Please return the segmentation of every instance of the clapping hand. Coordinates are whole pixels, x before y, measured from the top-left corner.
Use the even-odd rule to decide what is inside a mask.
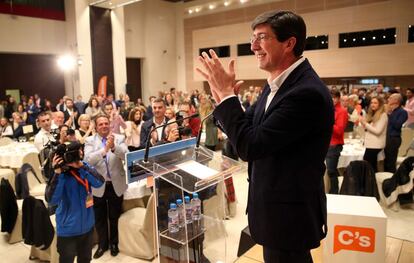
[[[243,84],[243,81],[236,82],[235,78],[235,74],[234,65],[235,61],[233,59],[229,62],[228,71],[223,68],[222,64],[217,55],[214,51],[209,49],[210,56],[205,52],[202,53],[202,56],[199,56],[199,61],[203,64],[204,70],[197,68],[196,69],[208,82],[213,96],[217,103],[221,102],[221,100],[228,96],[233,95],[237,95],[240,89],[241,84]]]

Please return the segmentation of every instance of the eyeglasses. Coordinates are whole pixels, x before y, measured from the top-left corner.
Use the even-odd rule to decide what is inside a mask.
[[[257,36],[253,35],[250,38],[250,43],[252,44],[256,42],[257,41],[259,41],[259,43],[263,43],[266,40],[271,39],[276,37],[270,36],[269,36],[265,34],[261,33],[263,34],[258,34]]]

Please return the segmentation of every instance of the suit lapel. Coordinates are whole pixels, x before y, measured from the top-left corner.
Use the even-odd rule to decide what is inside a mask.
[[[260,123],[264,115],[264,111],[267,100],[267,98],[270,92],[270,88],[268,84],[267,83],[264,87],[263,91],[257,102],[257,107],[256,105],[255,112],[253,122],[254,125],[256,125]]]
[[[310,69],[310,65],[307,59],[306,58],[301,64],[294,69],[279,89],[269,105],[268,109],[264,115],[264,118],[266,118],[274,107],[288,94],[294,89],[294,84],[298,81],[299,77],[303,74],[303,72],[309,69]]]

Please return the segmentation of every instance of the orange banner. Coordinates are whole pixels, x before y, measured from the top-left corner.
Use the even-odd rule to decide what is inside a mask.
[[[107,94],[107,76],[105,75],[101,77],[98,84],[98,90],[97,95],[99,96],[104,95],[104,98],[106,98]]]

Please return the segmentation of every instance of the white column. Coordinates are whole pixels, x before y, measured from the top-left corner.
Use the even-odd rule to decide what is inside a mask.
[[[112,34],[113,57],[114,75],[115,94],[115,98],[118,99],[118,95],[121,93],[125,94],[127,81],[126,64],[125,38],[124,13],[124,8],[120,7],[112,10],[111,14]]]
[[[91,51],[90,29],[89,8],[87,1],[83,0],[81,1],[65,0],[66,28],[66,48],[65,53],[72,55],[74,57],[82,63],[76,64],[74,69],[70,72],[65,72],[65,94],[74,97],[80,94],[86,101],[93,92],[92,56]]]

